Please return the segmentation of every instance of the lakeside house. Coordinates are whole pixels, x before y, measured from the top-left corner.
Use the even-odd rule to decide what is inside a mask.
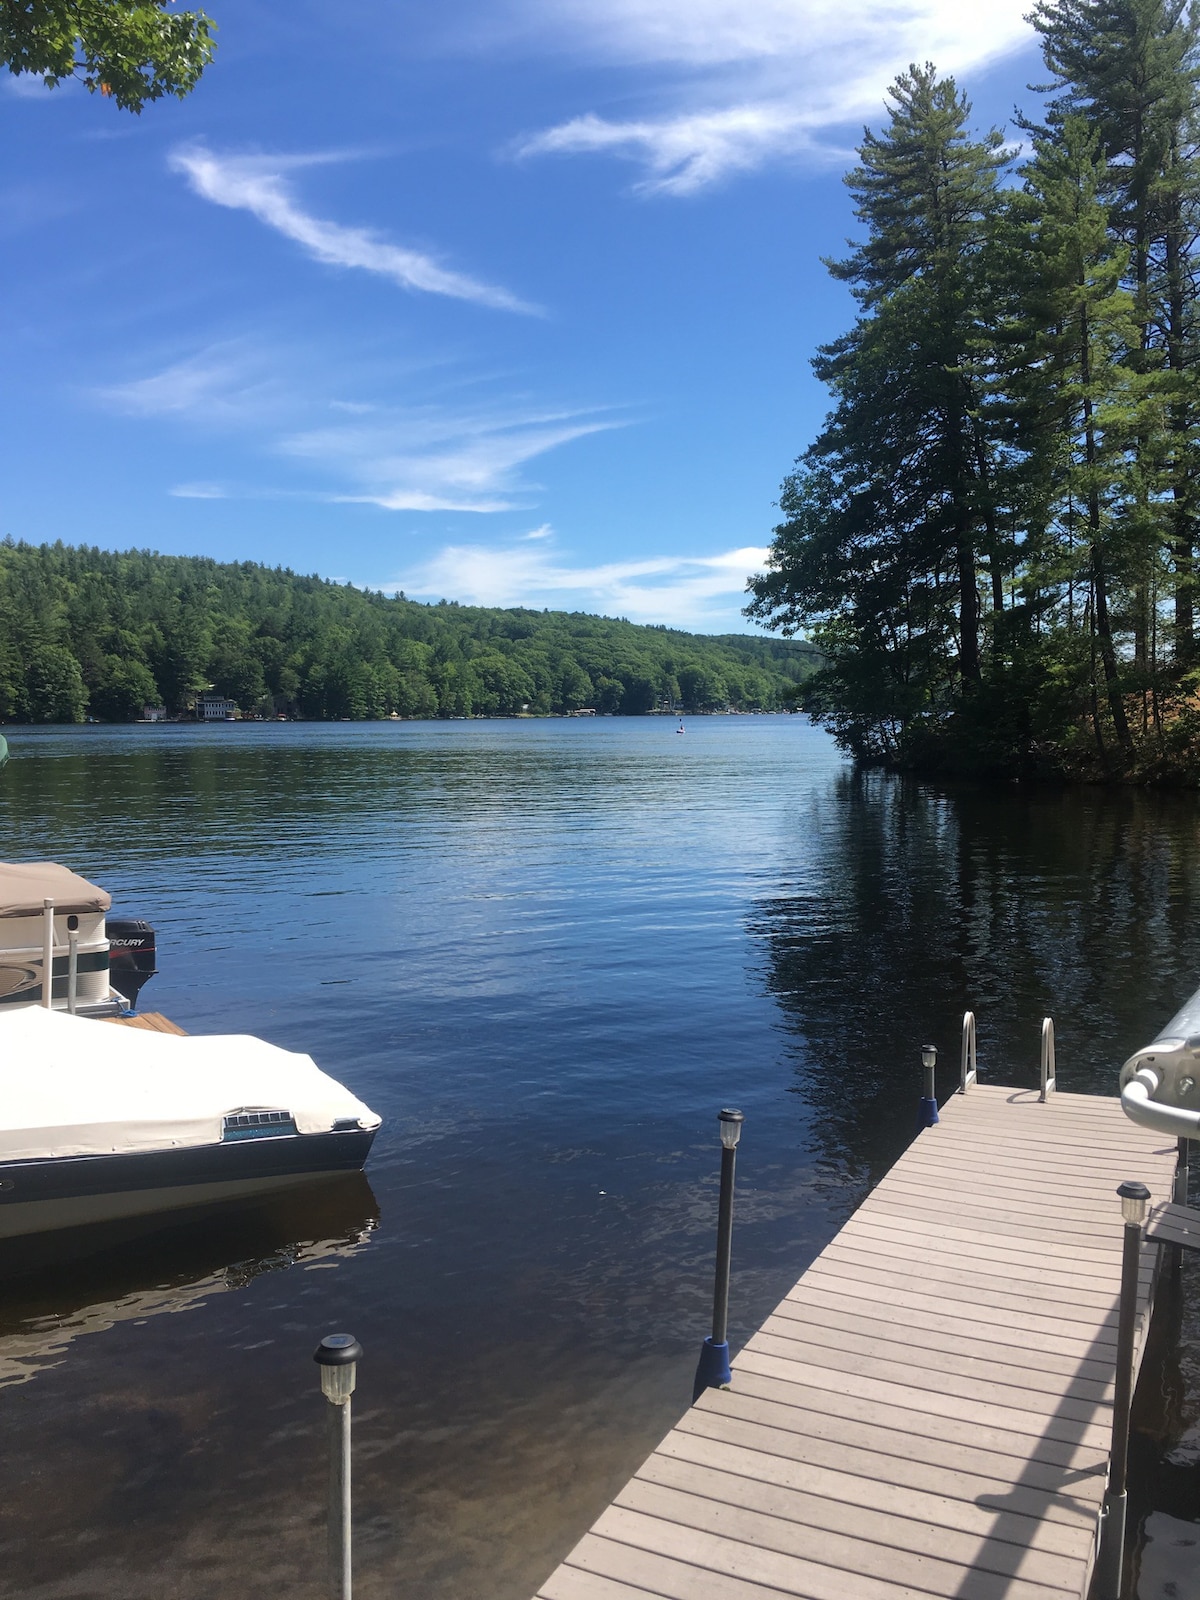
[[[239,719],[240,713],[237,704],[226,697],[210,692],[198,696],[195,703],[195,711],[196,719],[205,722],[217,720],[229,721]]]

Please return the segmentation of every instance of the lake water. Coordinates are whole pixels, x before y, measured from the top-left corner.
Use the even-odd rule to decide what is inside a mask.
[[[1112,1093],[1118,1067],[1200,983],[1200,841],[1196,795],[940,787],[850,771],[825,735],[799,717],[693,719],[681,739],[667,719],[9,730],[13,759],[0,777],[0,859],[57,858],[109,888],[118,912],[149,917],[158,930],[160,971],[141,999],[193,1032],[249,1031],[311,1055],[385,1117],[366,1177],[74,1258],[60,1245],[0,1263],[0,1594],[32,1600],[306,1597],[323,1594],[324,1411],[311,1354],[321,1334],[348,1328],[365,1346],[356,1404],[357,1583],[362,1600],[525,1600],[686,1405],[710,1306],[720,1106],[743,1108],[730,1339],[745,1338],[912,1137],[923,1041],[942,1046],[941,1094],[953,1088],[962,1010],[978,1012],[981,1072],[995,1081],[1034,1083],[1041,1016],[1055,1015],[1061,1089]],[[1170,1363],[1138,1457],[1152,1503],[1182,1516],[1198,1478],[1161,1460],[1178,1430],[1179,1371]],[[1187,1321],[1182,1350],[1194,1368],[1200,1333]]]

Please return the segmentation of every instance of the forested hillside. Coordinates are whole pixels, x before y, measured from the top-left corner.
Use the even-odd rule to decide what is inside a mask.
[[[893,84],[887,126],[866,135],[847,181],[864,236],[830,271],[850,286],[859,310],[852,328],[818,353],[813,366],[834,398],[825,426],[785,483],[769,569],[756,579],[751,614],[774,627],[809,629],[827,664],[805,689],[807,702],[857,757],[923,769],[1120,779],[1200,777],[1200,635],[1196,625],[1200,544],[1200,14],[1180,0],[1040,0],[1031,17],[1042,39],[1048,97],[1040,116],[1009,134],[971,131],[969,104],[953,80],[914,66]]]
[[[611,713],[644,714],[667,702],[691,711],[774,709],[813,666],[811,646],[740,636],[717,639],[582,614],[421,604],[247,563],[223,565],[207,559],[0,542],[0,719],[38,722],[135,719],[147,705],[184,713],[199,694],[210,689],[232,698],[247,715],[295,714],[311,718],[440,717],[521,712],[546,714],[588,707]]]

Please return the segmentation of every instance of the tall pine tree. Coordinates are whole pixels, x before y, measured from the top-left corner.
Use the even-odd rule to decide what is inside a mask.
[[[1190,262],[1200,224],[1200,130],[1197,125],[1197,82],[1200,71],[1200,24],[1189,0],[1040,0],[1033,14],[1052,79],[1051,124],[1081,113],[1100,139],[1106,164],[1103,192],[1110,208],[1110,225],[1129,250],[1129,285],[1134,295],[1139,336],[1127,359],[1142,374],[1158,374],[1168,429],[1156,452],[1149,438],[1137,444],[1143,479],[1141,567],[1131,615],[1135,657],[1156,697],[1159,673],[1157,576],[1165,576],[1172,604],[1168,633],[1174,646],[1168,672],[1187,666],[1196,656],[1196,563],[1200,532],[1200,286]]]
[[[884,693],[889,707],[877,735],[887,744],[916,720],[951,714],[981,680],[981,571],[990,561],[1000,591],[993,455],[976,371],[992,339],[987,323],[989,251],[1000,209],[999,175],[1008,161],[998,132],[977,140],[969,133],[970,106],[955,84],[928,66],[911,68],[892,85],[886,131],[864,133],[859,164],[846,179],[867,235],[845,260],[828,263],[832,275],[850,284],[861,312],[849,334],[819,352],[813,367],[837,397],[834,410],[785,491],[775,567],[755,581],[751,614],[783,626],[824,622],[821,640],[830,662],[826,684]],[[854,738],[871,745],[865,726],[856,720]]]
[[[1089,646],[1087,677],[1093,727],[1102,762],[1107,765],[1106,731],[1113,733],[1124,763],[1133,748],[1113,618],[1114,598],[1135,588],[1142,557],[1139,508],[1145,499],[1138,446],[1156,436],[1157,397],[1153,383],[1127,359],[1140,343],[1136,299],[1121,283],[1128,253],[1110,232],[1104,199],[1105,167],[1098,136],[1079,113],[1067,113],[1054,133],[1035,137],[1034,157],[1025,170],[1030,273],[1026,297],[1026,337],[1021,382],[1036,398],[1036,431],[1029,441],[1043,468],[1039,476],[1047,497],[1042,522],[1052,536],[1028,567],[1027,583],[1059,589],[1057,625],[1071,635],[1076,627],[1075,585],[1085,592],[1082,620]],[[1068,642],[1058,655],[1068,662],[1075,655]],[[1100,694],[1107,702],[1107,717],[1100,717]]]

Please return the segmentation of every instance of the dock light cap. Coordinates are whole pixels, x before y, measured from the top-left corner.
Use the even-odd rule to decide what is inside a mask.
[[[341,1333],[324,1336],[312,1358],[319,1365],[322,1393],[332,1404],[346,1404],[355,1390],[357,1361],[363,1356],[363,1349],[353,1335]]]
[[[923,1065],[927,1070],[936,1066],[938,1052],[936,1045],[930,1044],[926,1044],[921,1047],[921,1056]]]
[[[1121,1199],[1122,1215],[1126,1224],[1139,1227],[1145,1222],[1149,1203],[1151,1197],[1149,1189],[1141,1182],[1134,1180],[1127,1180],[1118,1186],[1117,1192]]]
[[[732,1149],[736,1147],[739,1141],[745,1116],[740,1110],[732,1109],[722,1109],[718,1114],[719,1129],[722,1145],[726,1148]]]

